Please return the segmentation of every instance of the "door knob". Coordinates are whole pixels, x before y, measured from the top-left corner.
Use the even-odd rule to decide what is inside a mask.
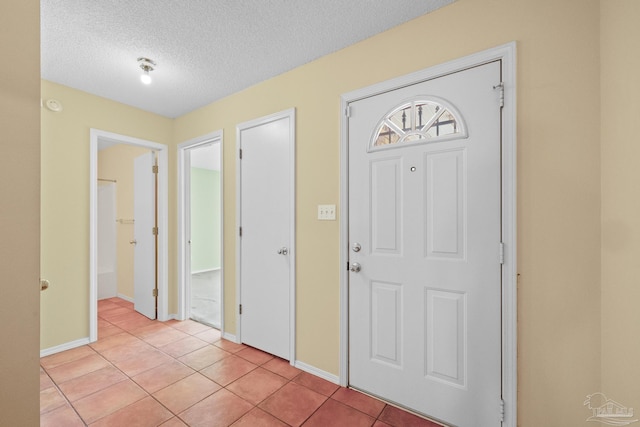
[[[49,288],[50,284],[48,280],[42,279],[40,281],[40,287],[41,291],[43,291]]]
[[[130,240],[129,243],[133,245],[136,245],[137,244],[137,240],[133,239],[135,240]]]
[[[288,253],[288,248],[284,247],[283,247],[279,249],[277,253],[281,255],[287,255]]]
[[[350,269],[348,269],[352,272],[357,273],[361,271],[361,266],[359,263],[355,262],[354,263],[350,263]]]

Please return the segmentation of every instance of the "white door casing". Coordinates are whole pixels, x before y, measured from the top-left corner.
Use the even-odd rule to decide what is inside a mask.
[[[156,299],[154,292],[156,285],[156,236],[152,233],[156,225],[155,200],[156,186],[153,168],[155,164],[155,152],[149,152],[134,158],[134,294],[134,309],[150,319],[156,319]]]
[[[220,241],[224,243],[224,212],[223,205],[224,201],[222,196],[224,187],[223,158],[223,131],[220,130],[188,140],[178,145],[178,274],[179,278],[178,295],[178,319],[184,320],[190,317],[191,291],[191,255],[190,238],[191,234],[190,219],[191,191],[190,186],[191,150],[211,145],[217,145],[218,155],[220,162],[219,168],[220,174],[220,186],[219,190],[221,207],[220,208]],[[224,336],[224,251],[220,250],[220,258],[221,268],[220,277],[221,282],[219,299],[220,303],[220,329]]]
[[[243,311],[238,317],[238,341],[294,362],[295,311],[295,212],[294,207],[295,181],[295,139],[294,135],[295,117],[294,110],[287,111],[238,125],[237,130],[237,143],[242,156],[238,161],[238,284],[238,301]]]
[[[180,219],[179,217],[180,236],[179,234],[180,262],[181,272],[179,277],[182,279],[181,291],[180,295],[183,301],[180,305],[181,311],[179,315],[180,320],[185,320],[190,318],[191,312],[191,284],[192,280],[191,267],[191,176],[191,149],[180,150],[181,163],[180,161],[179,184],[179,190],[181,193],[179,196],[180,203],[179,210]]]
[[[158,225],[159,229],[158,238],[158,320],[165,321],[169,319],[168,306],[168,206],[168,149],[166,145],[151,141],[92,128],[90,132],[89,147],[89,192],[90,196],[89,225],[89,342],[95,342],[98,338],[97,282],[97,190],[98,168],[98,153],[101,148],[105,148],[114,144],[123,144],[147,148],[156,152],[159,167],[158,176]]]
[[[349,104],[355,101],[488,63],[497,60],[501,62],[502,85],[496,88],[503,104],[501,129],[502,135],[501,160],[502,228],[503,256],[502,273],[502,352],[501,356],[502,378],[502,400],[501,409],[504,427],[516,427],[517,421],[517,263],[516,160],[517,152],[516,129],[516,43],[512,42],[460,58],[403,76],[341,95],[341,204],[343,214],[340,221],[340,258],[342,268],[340,278],[340,385],[349,386],[349,277],[353,274],[343,267],[348,264],[350,254],[349,241],[349,137],[348,133],[350,117]]]
[[[349,200],[351,245],[360,244],[362,249],[351,254],[351,263],[361,263],[362,271],[352,273],[350,280],[350,385],[446,422],[461,426],[499,426],[500,392],[500,105],[493,87],[500,82],[500,65],[496,62],[351,103],[349,130],[350,151]],[[454,134],[454,139],[438,140],[437,136],[414,145],[404,142],[383,146],[383,150],[371,151],[372,133],[390,108],[405,104],[408,99],[417,102],[433,101],[441,109],[452,111],[455,105],[461,116],[454,114],[458,127],[469,127],[468,137]],[[415,119],[417,108],[408,108],[402,121]]]

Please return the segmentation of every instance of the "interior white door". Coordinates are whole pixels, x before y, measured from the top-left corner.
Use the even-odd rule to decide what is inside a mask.
[[[501,381],[501,245],[500,116],[499,93],[493,88],[500,83],[500,62],[495,62],[350,103],[349,125],[349,227],[350,249],[349,306],[349,385],[452,425],[489,427],[500,425]]]
[[[154,292],[156,285],[156,236],[152,233],[156,223],[155,204],[156,190],[156,182],[153,167],[155,163],[155,152],[149,152],[134,159],[134,238],[135,242],[134,257],[134,309],[151,319],[156,319],[156,299]]]
[[[293,236],[291,232],[292,174],[293,119],[290,115],[238,126],[239,144],[242,154],[240,162],[240,224],[242,232],[240,240],[240,266],[241,342],[288,360],[290,356],[290,272],[295,258],[292,249]]]

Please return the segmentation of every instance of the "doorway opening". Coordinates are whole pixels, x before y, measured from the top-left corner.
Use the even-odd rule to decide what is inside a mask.
[[[116,194],[126,192],[123,179],[118,189],[118,180],[110,176],[99,175],[99,152],[120,148],[127,152],[131,159],[130,181],[134,181],[134,159],[141,157],[152,159],[147,173],[152,177],[145,181],[153,184],[147,190],[150,205],[143,210],[148,212],[152,225],[143,238],[152,241],[145,250],[140,237],[141,232],[136,230],[137,237],[133,231],[136,224],[133,212],[125,216],[115,215],[116,233],[121,232],[131,237],[126,240],[127,249],[141,250],[149,261],[150,269],[147,273],[143,285],[148,292],[139,293],[140,285],[134,285],[140,280],[134,279],[133,289],[119,289],[116,282],[115,293],[129,297],[140,310],[147,311],[146,316],[164,321],[168,319],[167,285],[168,251],[168,208],[167,199],[168,179],[167,168],[167,145],[95,129],[90,130],[90,239],[89,316],[90,342],[95,342],[98,338],[97,302],[100,294],[105,288],[99,285],[107,272],[117,281],[117,271],[114,252],[109,248],[111,256],[110,269],[105,267],[104,259],[99,259],[100,246],[99,229],[104,223],[100,224],[98,198],[114,201],[113,195],[101,198],[102,187],[105,183],[113,185]],[[104,209],[113,213],[115,206]],[[115,288],[111,286],[107,291],[113,293]],[[128,191],[133,191],[133,186]]]
[[[183,320],[188,318],[223,331],[224,283],[222,242],[223,244],[223,191],[222,132],[218,131],[184,142],[178,146],[178,217],[179,225],[178,236],[179,258],[179,318]]]

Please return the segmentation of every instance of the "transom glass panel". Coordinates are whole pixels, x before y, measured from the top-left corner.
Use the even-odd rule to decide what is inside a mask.
[[[394,108],[384,116],[375,129],[370,148],[373,150],[385,148],[399,144],[436,142],[444,139],[463,138],[467,136],[466,129],[460,115],[454,107],[443,100],[433,97],[420,97],[410,102],[406,102]]]

